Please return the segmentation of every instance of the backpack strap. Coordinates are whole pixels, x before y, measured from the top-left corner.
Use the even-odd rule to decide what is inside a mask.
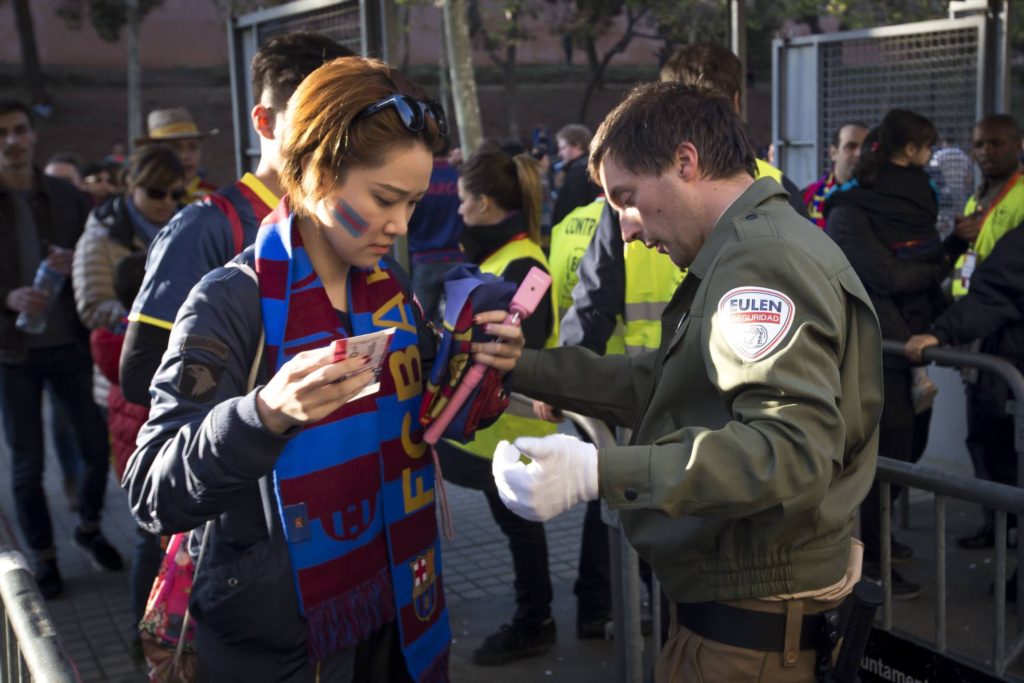
[[[234,203],[220,193],[209,194],[205,199],[212,205],[216,207],[225,215],[229,222],[232,232],[234,251],[235,254],[242,252],[244,244],[244,235],[243,228],[240,217]]]

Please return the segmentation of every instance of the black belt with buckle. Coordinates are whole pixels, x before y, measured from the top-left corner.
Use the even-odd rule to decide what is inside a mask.
[[[786,615],[782,613],[761,612],[734,607],[718,602],[676,603],[677,621],[694,633],[714,641],[742,648],[762,651],[783,652],[785,648]],[[834,610],[802,616],[799,650],[830,651],[840,636],[844,633],[853,601],[846,600]]]

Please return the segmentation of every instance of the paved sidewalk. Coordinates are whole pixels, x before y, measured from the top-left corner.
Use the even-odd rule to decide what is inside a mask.
[[[454,637],[451,662],[452,680],[519,683],[537,680],[586,680],[590,683],[614,681],[614,655],[612,642],[578,641],[575,637],[575,599],[572,595],[584,508],[579,508],[548,524],[549,560],[555,592],[554,614],[559,630],[558,645],[547,655],[499,667],[479,668],[469,661],[473,650],[514,613],[511,561],[505,538],[493,521],[482,493],[447,484],[457,538],[443,547],[448,602]],[[47,603],[66,649],[76,664],[85,683],[139,683],[147,680],[143,670],[135,668],[130,656],[131,617],[129,603],[128,570],[117,573],[99,573],[69,541],[78,518],[69,509],[62,492],[60,470],[53,456],[47,458],[44,482],[53,521],[59,564],[65,584],[64,595]],[[103,531],[126,559],[130,559],[135,536],[126,496],[110,478],[103,519]],[[10,456],[0,442],[0,516],[7,518],[7,528],[17,530],[11,490]],[[0,541],[5,533],[0,519]]]
[[[551,571],[555,592],[553,608],[560,638],[550,654],[499,667],[480,668],[471,663],[471,651],[514,612],[510,557],[504,537],[494,523],[482,494],[449,484],[448,489],[457,538],[443,547],[447,594],[454,639],[451,662],[453,682],[520,683],[551,680],[596,683],[615,682],[613,642],[576,640],[574,632],[575,599],[572,594],[584,508],[580,506],[547,525]],[[85,683],[143,683],[147,678],[130,660],[130,620],[127,570],[113,575],[97,572],[69,542],[76,520],[63,498],[58,464],[52,457],[47,460],[45,486],[53,519],[59,564],[65,581],[65,595],[48,603],[58,630]],[[987,658],[992,644],[991,602],[992,550],[960,551],[953,539],[972,530],[980,518],[976,507],[950,501],[947,520],[949,643],[979,658]],[[931,496],[914,491],[910,530],[895,529],[898,537],[918,550],[915,560],[898,568],[907,578],[924,584],[922,597],[894,605],[895,622],[925,640],[933,637],[934,549]],[[103,525],[108,537],[128,560],[134,541],[134,527],[124,493],[110,480]],[[7,528],[15,528],[9,456],[0,441],[0,542]],[[1009,610],[1006,642],[1011,642],[1017,622]],[[1019,675],[1024,664],[1012,668]]]

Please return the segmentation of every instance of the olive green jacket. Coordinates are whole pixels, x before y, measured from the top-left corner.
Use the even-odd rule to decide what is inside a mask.
[[[653,567],[671,600],[686,602],[762,597],[819,589],[837,582],[846,570],[856,509],[872,484],[877,458],[877,427],[882,405],[882,354],[877,319],[864,288],[840,249],[820,230],[793,211],[775,180],[759,179],[729,207],[713,228],[664,314],[661,349],[636,356],[598,356],[580,346],[525,352],[512,378],[515,390],[558,406],[634,429],[633,444],[599,451],[600,492],[612,507],[619,510],[629,541]]]

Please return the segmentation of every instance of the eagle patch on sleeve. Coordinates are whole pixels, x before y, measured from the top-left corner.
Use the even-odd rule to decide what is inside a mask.
[[[177,384],[177,390],[181,395],[189,400],[200,403],[208,401],[214,397],[223,369],[223,365],[205,362],[192,358],[185,357],[182,362]]]
[[[750,361],[755,361],[766,357],[785,339],[794,319],[795,307],[791,299],[781,291],[755,286],[744,286],[727,291],[719,301],[716,324],[720,326],[730,347],[740,358]]]

